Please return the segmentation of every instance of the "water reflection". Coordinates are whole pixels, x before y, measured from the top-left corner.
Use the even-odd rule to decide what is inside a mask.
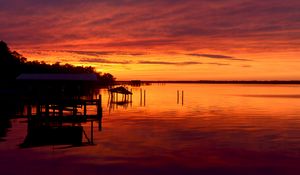
[[[107,114],[104,109],[104,115],[110,115],[109,119],[105,120],[105,128],[111,132],[103,132],[98,138],[105,141],[101,148],[106,150],[113,146],[114,150],[103,155],[108,159],[129,161],[139,167],[148,166],[155,169],[160,174],[163,168],[170,165],[168,173],[177,174],[184,171],[196,174],[201,173],[216,174],[220,173],[225,174],[274,174],[274,170],[280,174],[293,174],[299,171],[296,165],[300,163],[300,120],[299,116],[300,108],[300,101],[296,98],[290,98],[298,95],[300,86],[244,85],[186,85],[170,84],[165,86],[148,86],[134,89],[133,103],[132,108],[128,109],[121,108],[113,113]],[[147,92],[146,107],[144,107],[142,98],[144,90]],[[184,105],[178,105],[181,101],[181,91],[183,91]],[[258,170],[260,168],[267,168],[264,173]],[[248,98],[257,94],[261,98]],[[273,96],[281,98],[268,98]],[[181,165],[178,169],[176,165]]]
[[[256,94],[254,95],[242,95],[240,96],[249,97],[253,97],[268,98],[300,98],[300,94],[281,94],[283,95],[279,94]]]
[[[140,106],[144,106],[145,108],[146,104],[146,90],[140,89]]]
[[[1,93],[0,96],[1,101],[0,104],[0,142],[5,140],[7,133],[12,126],[10,118],[12,118],[19,110],[17,105],[16,98],[14,95],[8,94],[6,95]]]
[[[11,128],[12,124],[11,126],[11,121],[8,119],[6,119],[0,118],[0,142],[5,141],[5,139],[4,139],[6,136],[9,128]]]
[[[244,85],[223,85],[169,84],[162,86],[150,86],[132,87],[132,102],[127,108],[120,106],[111,111],[109,106],[103,108],[103,124],[99,125],[104,132],[94,132],[94,141],[96,145],[92,147],[78,147],[62,151],[56,149],[54,154],[47,155],[50,151],[46,148],[41,149],[33,148],[30,153],[21,152],[18,156],[26,160],[34,158],[30,163],[13,160],[5,160],[12,164],[24,164],[30,166],[39,160],[44,167],[64,174],[96,174],[100,172],[108,174],[224,174],[298,174],[300,170],[300,135],[300,103],[299,98],[288,98],[300,92],[300,86]],[[93,131],[99,130],[96,125],[93,126],[88,122],[81,125],[88,135]],[[16,128],[22,128],[12,133],[21,135],[27,130],[27,125],[18,123]],[[108,91],[102,89],[101,92],[104,102],[110,102],[111,98]],[[9,139],[0,146],[0,151],[4,152],[11,141],[12,134],[8,134]],[[251,98],[246,95],[262,95],[267,95],[267,97]],[[4,173],[9,172],[8,168],[2,167]],[[268,96],[277,96],[281,98],[268,98]],[[6,154],[12,155],[17,149]],[[51,165],[62,165],[64,168]],[[17,175],[17,169],[12,171]],[[90,109],[96,113],[97,109]],[[184,96],[183,106],[181,100]],[[180,91],[184,91],[182,97]],[[16,139],[15,143],[21,139]]]

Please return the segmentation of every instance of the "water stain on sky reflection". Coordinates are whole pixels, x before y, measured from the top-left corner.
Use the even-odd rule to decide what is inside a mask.
[[[101,90],[103,111],[102,129],[101,133],[95,124],[94,128],[94,146],[65,148],[60,146],[50,146],[27,149],[20,149],[16,146],[24,139],[26,130],[26,123],[16,119],[12,121],[12,128],[5,138],[6,141],[0,143],[0,166],[4,174],[10,173],[16,174],[26,170],[30,174],[51,174],[55,173],[64,174],[97,174],[101,173],[112,174],[297,174],[300,170],[300,121],[300,86],[268,85],[224,85],[174,84],[158,85],[154,84],[150,86],[132,87],[133,96],[132,103],[126,106],[118,105],[112,108],[108,103],[109,95],[106,90]],[[181,103],[182,97],[182,91],[184,91],[183,98],[184,103]],[[87,123],[83,126],[87,128],[91,125]],[[11,166],[17,166],[17,169],[12,169]],[[180,96],[178,101],[178,90]]]

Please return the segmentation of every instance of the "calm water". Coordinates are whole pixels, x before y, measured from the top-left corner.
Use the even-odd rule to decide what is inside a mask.
[[[133,94],[133,103],[125,106],[114,106],[110,105],[107,91],[101,90],[103,102],[103,110],[102,131],[98,131],[98,125],[94,124],[94,146],[75,147],[63,146],[48,146],[24,149],[19,149],[18,144],[22,143],[26,135],[27,124],[25,119],[15,119],[6,125],[11,126],[6,135],[0,138],[0,170],[1,174],[95,174],[296,174],[300,173],[300,86],[296,85],[218,85],[186,84],[171,84],[161,85],[156,84],[149,86],[144,86],[136,88],[132,87]],[[89,123],[84,124],[87,134],[89,134]],[[180,91],[178,99],[176,93]]]

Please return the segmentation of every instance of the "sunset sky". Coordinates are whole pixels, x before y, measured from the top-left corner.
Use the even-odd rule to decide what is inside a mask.
[[[94,66],[98,71],[111,73],[119,80],[139,79],[144,80],[284,80],[300,80],[300,0],[294,0],[140,0],[4,0],[0,0],[0,40],[7,42],[11,49],[19,52],[30,60],[37,60],[52,63],[58,62],[79,65]]]

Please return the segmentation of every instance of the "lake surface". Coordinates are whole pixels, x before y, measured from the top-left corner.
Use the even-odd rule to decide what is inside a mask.
[[[95,145],[91,146],[76,147],[51,145],[47,146],[23,149],[18,146],[24,140],[27,130],[26,119],[13,119],[8,122],[2,122],[0,126],[8,129],[1,129],[0,140],[0,174],[34,174],[62,174],[67,175],[84,174],[199,174],[300,174],[300,85],[234,85],[228,84],[224,85],[210,84],[154,84],[150,86],[131,87],[133,94],[132,104],[123,105],[113,105],[109,103],[109,96],[107,90],[101,90],[103,112],[102,131],[98,131],[98,125],[94,123],[94,141]],[[90,123],[83,124],[88,135],[90,131]]]

